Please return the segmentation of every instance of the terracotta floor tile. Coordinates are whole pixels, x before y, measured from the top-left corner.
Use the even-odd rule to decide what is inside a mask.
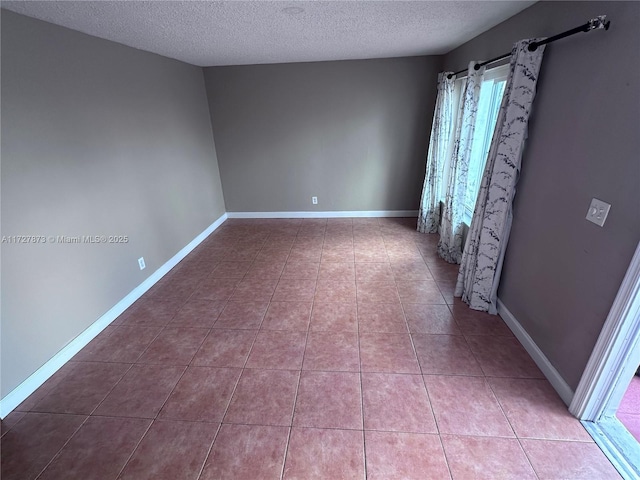
[[[440,304],[445,305],[446,303],[435,281],[429,280],[423,280],[419,281],[397,281],[397,287],[400,298],[403,304],[407,303],[414,304]]]
[[[402,307],[399,303],[383,304],[385,303],[359,303],[357,309],[358,324],[360,332],[395,333],[407,333],[407,325]]]
[[[293,426],[304,427],[358,429],[363,429],[360,383],[360,377],[358,373],[334,372],[303,371],[300,379],[293,422]]]
[[[355,303],[345,303],[323,302],[318,301],[314,303],[311,315],[310,331],[346,331],[357,332],[358,328],[357,319],[357,311]]]
[[[344,480],[361,479],[365,478],[363,431],[330,429],[298,428],[293,428],[286,458],[283,478],[289,480]]]
[[[187,278],[183,275],[172,275],[170,273],[153,286],[145,295],[145,299],[155,302],[158,301],[169,301],[177,303],[178,307],[188,299],[197,289],[203,278],[197,277],[193,277]]]
[[[235,247],[228,251],[226,256],[224,260],[231,262],[253,262],[257,256],[258,252],[260,251],[260,247],[245,248],[239,247]]]
[[[420,373],[420,367],[411,342],[410,336],[406,334],[370,333],[360,333],[360,349],[361,367],[362,371],[373,372],[402,373]]]
[[[441,479],[447,479],[451,478],[440,440],[437,435],[430,435],[410,433],[365,431],[365,436],[367,480],[421,480],[426,478]]]
[[[569,480],[617,479],[621,478],[610,462],[595,443],[590,443],[559,441],[522,439],[521,443],[539,479],[544,480],[558,479]]]
[[[526,351],[515,337],[485,336],[467,336],[467,342],[472,352],[480,364],[486,376],[524,378],[544,378],[542,373],[538,368]]]
[[[125,480],[152,480],[172,479],[195,480],[200,472],[218,429],[218,424],[187,422],[161,421],[156,419],[153,423],[122,472],[120,479]]]
[[[320,262],[322,257],[322,247],[313,248],[296,246],[291,249],[291,250],[287,260],[295,261],[300,262]]]
[[[0,477],[4,480],[13,480],[34,479],[64,445],[85,420],[87,416],[41,413],[28,413],[2,437],[2,455],[0,463]]]
[[[224,423],[272,425],[291,426],[296,393],[299,379],[299,372],[283,370],[244,369],[224,419]]]
[[[268,301],[229,301],[213,326],[214,329],[257,329],[260,327],[268,306]]]
[[[257,330],[234,330],[212,329],[205,339],[192,361],[192,365],[201,366],[224,367],[243,367],[246,361],[257,334]]]
[[[520,438],[570,440],[592,442],[591,438],[580,422],[569,413],[567,407],[546,379],[527,379],[489,378],[488,380],[493,390],[516,434]]]
[[[244,480],[253,479],[267,480],[271,479],[279,480],[282,474],[285,452],[289,435],[289,428],[285,427],[252,425],[222,425],[218,434],[199,480],[228,479]]]
[[[99,480],[115,479],[125,464],[150,425],[152,420],[125,418],[102,417],[89,417],[38,479],[45,480],[72,479]]]
[[[321,261],[324,262],[355,262],[355,257],[353,247],[339,247],[335,248],[323,248],[322,252]]]
[[[241,279],[239,278],[217,278],[209,276],[202,282],[191,298],[226,302],[230,298]]]
[[[134,365],[98,407],[93,415],[124,417],[155,418],[187,367],[179,366],[142,365]]]
[[[289,249],[288,249],[282,253],[274,255],[277,258],[272,258],[262,259],[263,254],[269,257],[269,252],[263,251],[257,255],[261,259],[256,259],[247,272],[244,278],[264,278],[279,279],[284,268],[286,259],[289,254]]]
[[[287,263],[282,274],[282,278],[297,279],[310,279],[314,280],[318,278],[319,262],[311,262],[290,260]]]
[[[183,327],[188,327],[211,328],[226,304],[224,302],[193,299],[189,299],[176,314],[170,322],[168,326]]]
[[[89,363],[81,362],[51,391],[39,402],[34,406],[33,411],[57,413],[90,414],[107,395],[125,374],[132,365],[119,363]]]
[[[0,420],[1,431],[1,435],[5,434],[26,415],[26,412],[23,412],[15,410],[5,416],[5,418]]]
[[[356,282],[394,282],[394,277],[389,262],[379,263],[356,263]]]
[[[436,280],[436,283],[439,290],[447,305],[452,305],[460,299],[455,298],[456,281],[450,281]]]
[[[441,435],[442,441],[450,470],[452,474],[453,480],[465,480],[469,479],[486,480],[535,480],[536,476],[517,439],[504,438]],[[554,477],[559,479],[564,477]]]
[[[223,261],[218,264],[211,274],[211,277],[216,278],[242,278],[246,274],[249,269],[251,265],[252,261]]]
[[[360,264],[367,263],[380,263],[389,262],[389,258],[386,251],[387,250],[383,247],[378,248],[370,248],[362,249],[354,248],[354,256],[355,262]]]
[[[358,337],[357,332],[351,332],[342,331],[338,332],[310,332],[307,339],[303,368],[305,370],[342,371],[347,371],[358,372],[360,368]]]
[[[448,263],[441,259],[437,260],[439,261],[430,264],[429,268],[435,280],[439,282],[456,282],[458,275],[460,266],[455,264]]]
[[[202,344],[209,331],[208,329],[199,328],[167,327],[160,333],[138,360],[136,363],[164,365],[185,365],[189,364]]]
[[[318,279],[321,280],[329,279],[337,281],[355,281],[355,264],[350,262],[322,262],[320,265]]]
[[[74,358],[75,361],[110,362],[132,363],[138,360],[138,359],[163,328],[159,326],[139,326],[119,325],[111,327],[109,335],[96,338],[80,351]]]
[[[451,314],[447,305],[411,304],[406,302],[403,306],[409,329],[412,333],[439,334],[458,335],[462,334],[452,315]]]
[[[162,419],[220,423],[224,415],[241,372],[239,368],[192,367],[188,367],[164,405],[158,417]]]
[[[391,268],[396,281],[415,281],[434,280],[429,269],[423,261],[406,261],[404,262],[395,262],[391,264]]]
[[[411,250],[407,251],[399,250],[395,250],[387,248],[387,255],[389,259],[390,263],[416,263],[424,260],[423,259],[422,256],[418,250]]]
[[[228,219],[214,232],[2,421],[1,475],[3,479],[155,479],[361,479],[525,479],[620,478],[589,436],[573,417],[500,316],[474,311],[454,295],[459,267],[437,258],[438,235],[416,233],[416,218],[327,218],[323,219]],[[640,413],[626,413],[624,401],[617,416],[639,424]]]
[[[311,302],[314,296],[316,287],[316,280],[285,279],[281,279],[278,284],[271,301]]]
[[[310,302],[271,302],[261,325],[261,329],[270,330],[307,331],[309,327],[312,305]]]
[[[20,404],[16,407],[15,411],[30,411],[39,402],[44,398],[69,374],[78,366],[80,362],[70,361],[65,364]]]
[[[169,322],[181,307],[184,301],[167,298],[152,298],[145,296],[137,301],[126,311],[121,320],[121,324],[148,326],[164,326]]]
[[[312,226],[302,224],[292,245],[296,247],[315,248],[322,248],[324,241],[325,229],[326,225],[316,225]],[[322,221],[324,219],[317,219]],[[312,218],[307,220],[313,220]]]
[[[488,436],[515,437],[513,431],[491,389],[486,380],[480,377],[425,375],[424,379],[440,434],[450,434]]]
[[[472,375],[482,376],[483,372],[468,346],[464,337],[456,335],[443,335],[411,334],[422,373],[427,374]]]
[[[297,239],[310,237],[313,238],[318,237],[323,238],[326,229],[326,225],[302,225],[298,231],[298,235]]]
[[[399,301],[398,291],[394,282],[388,281],[390,282],[357,282],[357,299],[358,303],[398,303]]]
[[[364,412],[364,428],[368,430],[378,430],[423,433],[437,433],[436,425],[428,396],[421,375],[366,373],[362,373],[363,406]]]
[[[263,330],[258,333],[247,362],[246,366],[249,368],[259,368],[290,369],[297,370],[301,369],[306,341],[306,336],[305,332],[272,331]]]
[[[356,300],[356,284],[352,281],[341,281],[324,279],[318,281],[314,299],[315,302],[324,303],[351,303],[355,304]]]
[[[456,322],[464,335],[483,335],[506,336],[513,337],[512,332],[504,322],[498,315],[491,315],[487,313],[470,309],[465,303],[458,299],[449,307]]]
[[[268,302],[272,297],[278,282],[278,278],[246,277],[239,282],[229,300],[232,302],[243,302],[247,301],[260,302]]]
[[[265,264],[270,262],[279,263],[281,268],[276,267],[270,268],[266,271],[259,267],[254,270],[251,267],[245,276],[253,276],[258,274],[258,271],[262,271],[271,278],[279,278],[286,262],[290,255],[291,249],[291,245],[285,246],[263,247],[256,257],[252,266],[256,266],[259,264]]]

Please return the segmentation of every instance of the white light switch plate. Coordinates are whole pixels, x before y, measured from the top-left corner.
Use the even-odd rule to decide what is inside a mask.
[[[587,214],[586,219],[591,222],[602,227],[604,224],[610,209],[611,205],[598,199],[593,198],[589,207]]]

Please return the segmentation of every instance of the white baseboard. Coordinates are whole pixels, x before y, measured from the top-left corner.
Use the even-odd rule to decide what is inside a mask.
[[[567,406],[571,403],[574,393],[573,391],[555,368],[514,316],[499,299],[497,301],[498,313],[508,326],[526,350]]]
[[[65,346],[48,361],[25,380],[0,400],[0,418],[4,418],[92,340],[101,332],[116,318],[138,299],[224,222],[227,218],[226,212],[189,243],[133,290],[97,320]]]
[[[334,218],[357,217],[417,217],[418,210],[386,210],[384,211],[309,211],[279,212],[227,212],[228,218],[255,219],[288,218]]]

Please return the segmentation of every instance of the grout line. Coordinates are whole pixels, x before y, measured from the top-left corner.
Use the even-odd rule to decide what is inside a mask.
[[[356,321],[357,331],[358,353],[360,387],[360,402],[362,426],[362,438],[363,442],[362,445],[364,478],[366,479],[368,475],[367,472],[366,436],[365,431],[365,420],[364,397],[364,391],[362,373],[361,347],[360,344],[360,318],[359,313],[358,290],[357,270],[355,263],[355,256],[354,258],[354,273],[355,277],[354,280],[356,291]]]
[[[220,432],[222,427],[222,423],[218,423],[218,427],[208,448],[206,455],[205,455],[201,466],[198,473],[195,478],[196,480],[200,479],[208,460],[216,440]],[[115,477],[118,478],[120,477]]]
[[[149,424],[140,438],[136,443],[134,447],[124,463],[123,464],[115,478],[120,478],[120,476],[130,461],[144,439],[153,425],[154,421],[153,419],[145,419],[149,420]]]
[[[298,375],[298,381],[296,387],[291,415],[291,417],[287,439],[285,446],[280,478],[283,479],[286,468],[286,465],[291,438],[293,430],[293,425],[298,396],[302,375],[302,371],[306,354],[306,349],[309,335],[311,318],[313,310],[313,305],[314,301],[312,298],[311,307],[309,311],[309,321],[307,324],[307,329],[305,335],[305,345],[299,372]],[[317,279],[316,281],[316,289],[317,287]],[[315,297],[315,289],[314,291],[314,299]],[[285,269],[286,267],[286,261],[285,263]],[[288,263],[289,256],[287,260]]]
[[[36,480],[41,477],[47,468],[53,463],[56,458],[58,458],[63,449],[68,445],[71,440],[85,424],[90,417],[89,414],[67,439],[64,443],[52,457],[49,461],[34,478]],[[33,413],[40,413],[38,412],[30,412]]]

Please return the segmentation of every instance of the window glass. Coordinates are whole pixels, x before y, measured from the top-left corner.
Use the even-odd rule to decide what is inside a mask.
[[[485,77],[481,85],[479,102],[474,135],[471,150],[467,184],[467,189],[465,193],[465,219],[468,225],[470,224],[486,161],[506,83],[506,79],[508,72],[508,65],[486,71]]]

